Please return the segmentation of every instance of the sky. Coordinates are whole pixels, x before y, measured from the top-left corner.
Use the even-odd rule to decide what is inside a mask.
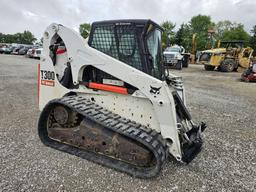
[[[0,32],[14,34],[12,33],[22,32],[25,30],[30,30],[39,40],[47,26],[54,22],[62,24],[78,31],[79,24],[86,22],[92,23],[94,21],[114,19],[151,19],[158,23],[169,20],[175,23],[177,28],[184,22],[188,22],[191,18],[193,16],[200,14],[209,15],[215,23],[216,22],[222,20],[229,20],[235,22],[243,23],[247,31],[250,31],[253,25],[256,25],[256,0],[39,0],[0,0]]]

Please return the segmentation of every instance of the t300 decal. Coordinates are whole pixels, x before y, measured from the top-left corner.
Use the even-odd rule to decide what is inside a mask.
[[[55,86],[55,81],[54,83],[55,77],[55,73],[52,71],[41,70],[41,85],[51,86]]]

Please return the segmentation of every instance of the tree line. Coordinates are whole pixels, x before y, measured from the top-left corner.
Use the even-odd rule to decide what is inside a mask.
[[[22,33],[8,34],[6,34],[0,33],[0,43],[10,43],[27,44],[33,44],[37,39],[35,37],[30,31],[26,30]]]
[[[172,44],[182,45],[187,51],[191,51],[192,47],[192,38],[193,34],[196,37],[197,47],[198,50],[203,50],[209,47],[210,43],[212,47],[216,47],[217,41],[220,40],[243,40],[248,43],[246,44],[256,50],[256,25],[253,26],[249,34],[244,28],[244,24],[233,22],[226,20],[220,21],[216,23],[212,21],[210,16],[204,15],[199,15],[192,17],[189,22],[181,24],[176,32],[175,30],[176,24],[171,21],[163,21],[160,25],[164,30],[162,38],[162,44],[164,48]],[[6,34],[0,33],[0,43],[12,43],[27,44],[31,44],[35,43],[37,39],[35,37],[30,31],[26,30],[22,33],[10,34]],[[80,34],[85,38],[87,38],[89,34],[91,27],[90,23],[84,23],[79,25],[79,30]],[[212,36],[209,35],[212,34]]]
[[[244,25],[240,23],[232,22],[228,20],[218,21],[220,22],[215,23],[212,21],[210,16],[202,15],[198,15],[191,18],[191,20],[187,23],[183,23],[175,33],[174,29],[176,26],[172,21],[166,21],[161,24],[161,26],[164,30],[163,36],[162,41],[163,39],[163,47],[167,46],[171,44],[177,44],[182,46],[189,51],[191,51],[192,45],[192,37],[194,34],[196,38],[197,48],[198,50],[202,50],[213,47],[216,47],[218,41],[241,40],[245,41],[246,46],[250,46],[256,50],[256,25],[250,30],[251,35],[244,29]]]
[[[244,24],[233,22],[226,20],[220,21],[216,23],[212,21],[210,16],[204,15],[199,14],[199,15],[192,17],[188,23],[182,23],[179,27],[177,31],[175,31],[176,24],[171,21],[163,21],[160,25],[164,30],[162,37],[162,44],[164,48],[170,45],[175,44],[182,45],[187,51],[191,51],[192,47],[192,37],[194,34],[196,38],[197,48],[198,50],[202,50],[206,49],[210,47],[216,47],[218,41],[229,40],[242,40],[246,42],[246,46],[250,46],[256,50],[256,24],[252,29],[249,34],[244,28]],[[88,23],[84,23],[79,26],[80,33],[84,38],[88,37],[91,25]],[[212,33],[212,36],[208,35]]]

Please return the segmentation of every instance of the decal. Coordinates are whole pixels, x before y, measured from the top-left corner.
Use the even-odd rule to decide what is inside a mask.
[[[160,91],[161,87],[158,87],[160,88],[150,86],[150,93],[156,94],[160,94]]]
[[[55,78],[55,73],[52,71],[41,70],[41,85],[50,86],[55,86],[55,80],[54,82]]]
[[[41,80],[41,85],[52,86],[56,85],[55,84],[55,82],[51,80]]]

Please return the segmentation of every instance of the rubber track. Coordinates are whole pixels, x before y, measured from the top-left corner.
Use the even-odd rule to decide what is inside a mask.
[[[41,140],[45,145],[70,154],[75,155],[80,157],[111,168],[115,169],[119,171],[124,172],[133,176],[143,178],[148,178],[153,177],[159,174],[163,165],[167,158],[168,153],[166,143],[160,134],[153,130],[147,127],[135,122],[120,116],[120,115],[113,113],[106,109],[105,109],[91,101],[80,96],[69,96],[58,99],[55,99],[49,102],[45,107],[41,113],[38,124],[38,133]],[[156,161],[155,165],[152,167],[138,167],[134,165],[93,152],[82,149],[53,140],[48,137],[47,128],[47,120],[52,108],[56,105],[60,104],[66,106],[70,108],[80,114],[84,117],[94,121],[108,129],[135,140],[140,143],[153,153],[155,157]]]

